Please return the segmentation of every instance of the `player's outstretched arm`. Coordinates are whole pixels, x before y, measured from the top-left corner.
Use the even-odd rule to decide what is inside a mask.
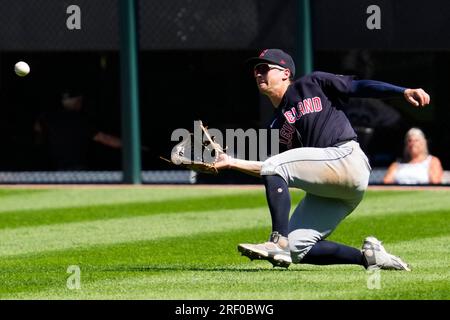
[[[224,153],[220,155],[218,161],[214,165],[217,170],[230,169],[240,171],[247,174],[254,176],[260,176],[262,166],[262,162],[258,161],[253,161],[238,159],[232,157]]]
[[[350,97],[369,98],[386,98],[397,97],[403,95],[406,100],[411,104],[417,107],[424,107],[430,103],[430,95],[420,88],[415,89],[400,87],[389,83],[373,80],[352,80],[350,89],[348,93]]]

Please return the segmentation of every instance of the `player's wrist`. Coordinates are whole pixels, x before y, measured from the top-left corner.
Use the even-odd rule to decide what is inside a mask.
[[[236,159],[228,155],[228,162],[227,169],[235,169],[236,167]]]

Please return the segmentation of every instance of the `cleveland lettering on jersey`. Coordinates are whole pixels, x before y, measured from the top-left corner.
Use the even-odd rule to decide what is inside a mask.
[[[285,145],[288,149],[292,148],[293,138],[294,135],[296,131],[295,127],[285,122],[280,130],[279,135],[279,143]]]
[[[319,97],[315,97],[311,98],[308,98],[298,102],[297,106],[292,108],[284,113],[284,115],[287,121],[292,124],[293,123],[298,120],[304,115],[315,112],[319,112],[322,111],[322,105],[321,98]]]
[[[350,123],[342,110],[340,110],[348,96],[354,76],[339,76],[329,73],[317,71],[295,80],[289,87],[285,93],[280,104],[276,109],[271,128],[280,130],[280,151],[298,147],[308,147],[323,148],[332,146],[343,141],[356,140],[357,136]]]

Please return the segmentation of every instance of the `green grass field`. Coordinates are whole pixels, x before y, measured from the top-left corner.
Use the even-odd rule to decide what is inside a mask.
[[[252,299],[450,299],[450,191],[369,191],[362,203],[338,228],[329,239],[360,247],[365,236],[374,235],[383,241],[387,250],[401,257],[412,265],[413,272],[380,271],[380,289],[369,289],[367,284],[370,276],[363,268],[356,266],[327,266],[291,265],[289,269],[274,268],[266,261],[251,261],[239,254],[236,248],[239,242],[260,242],[267,239],[270,232],[270,220],[263,189],[244,189],[228,187],[188,187],[35,189],[0,189],[0,299]],[[66,271],[70,265],[79,265],[81,289],[70,290],[66,284],[71,274]],[[294,190],[292,202],[297,203],[304,193]]]

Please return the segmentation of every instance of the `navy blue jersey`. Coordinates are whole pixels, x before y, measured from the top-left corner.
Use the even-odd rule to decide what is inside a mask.
[[[342,141],[356,140],[357,136],[344,112],[337,109],[348,99],[351,89],[351,83],[355,76],[348,76],[338,75],[322,72],[314,72],[297,80],[290,85],[284,95],[271,124],[270,128],[280,130],[280,152],[297,147],[312,147],[321,148],[330,147]]]

